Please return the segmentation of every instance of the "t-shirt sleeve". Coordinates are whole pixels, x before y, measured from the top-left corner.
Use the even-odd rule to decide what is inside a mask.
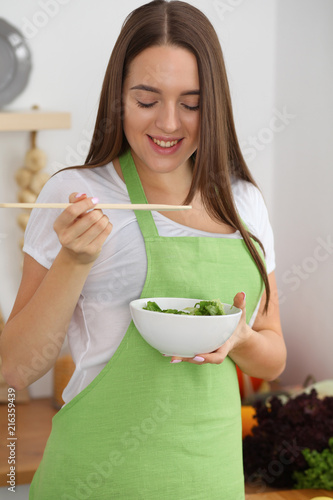
[[[24,241],[23,252],[29,255],[45,268],[49,269],[60,250],[61,246],[56,233],[53,228],[55,220],[59,216],[63,209],[33,209],[30,216],[24,235]],[[72,192],[87,192],[87,188],[85,184],[74,171],[61,172],[50,178],[43,188],[35,203],[62,202],[67,203],[69,196]]]
[[[240,216],[243,220],[252,234],[258,238],[263,245],[265,252],[267,275],[274,271],[276,265],[275,261],[274,238],[273,231],[270,223],[268,211],[263,197],[259,189],[250,183],[245,181],[235,181],[233,184],[233,189],[236,206]]]

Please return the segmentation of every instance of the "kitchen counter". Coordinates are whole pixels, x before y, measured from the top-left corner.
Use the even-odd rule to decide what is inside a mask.
[[[15,443],[15,447],[16,485],[25,484],[30,483],[42,457],[46,442],[51,430],[51,420],[57,411],[52,405],[50,397],[41,399],[34,399],[29,402],[16,404],[15,423],[15,433],[16,441],[12,438]],[[6,445],[10,442],[7,427],[7,403],[0,404],[0,486],[7,486],[7,475],[9,471],[8,459],[9,453],[9,449]]]
[[[324,497],[333,498],[332,492],[327,492],[324,490],[286,490],[286,491],[272,492],[251,494],[246,494],[246,500],[310,500],[317,497]]]
[[[51,430],[51,420],[57,411],[52,405],[51,398],[44,398],[42,399],[34,399],[27,403],[20,403],[16,405],[15,439],[15,447],[16,485],[25,484],[30,483],[35,472],[41,460],[45,446],[47,440]],[[267,488],[267,491],[258,493],[257,489],[250,486],[246,486],[246,500],[309,500],[315,497],[321,496],[325,496],[333,499],[333,492],[327,492],[323,490],[308,490],[274,491]],[[7,446],[8,441],[7,418],[7,404],[0,404],[0,486],[7,486],[6,482],[9,469],[8,461],[9,449]]]
[[[324,497],[333,498],[333,491],[329,492],[325,490],[317,490],[313,489],[309,490],[283,490],[275,491],[267,489],[267,491],[259,493],[252,492],[250,487],[246,486],[246,500],[310,500],[316,497]]]

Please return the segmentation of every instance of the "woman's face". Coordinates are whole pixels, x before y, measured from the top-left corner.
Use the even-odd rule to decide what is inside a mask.
[[[137,168],[152,172],[167,173],[180,167],[185,168],[190,166],[189,157],[197,150],[199,130],[199,79],[196,58],[192,53],[182,48],[166,46],[153,46],[140,53],[130,64],[129,71],[124,83],[123,96],[124,112],[123,123],[124,131],[131,149]]]

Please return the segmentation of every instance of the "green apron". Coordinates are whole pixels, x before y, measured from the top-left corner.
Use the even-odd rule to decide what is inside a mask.
[[[30,491],[30,500],[107,500],[112,499],[135,500],[244,500],[244,483],[242,461],[242,440],[239,387],[234,363],[228,356],[221,365],[206,364],[201,366],[184,362],[174,364],[143,340],[132,321],[117,351],[97,377],[54,416],[51,431],[41,463],[33,479]],[[222,302],[232,303],[235,293],[245,290],[247,298],[247,321],[251,316],[263,292],[262,279],[243,240],[219,237],[159,237],[151,212],[147,211],[135,211],[144,239],[148,263],[146,279],[141,298],[168,296],[207,299],[220,298]],[[132,203],[147,203],[130,151],[119,159]]]

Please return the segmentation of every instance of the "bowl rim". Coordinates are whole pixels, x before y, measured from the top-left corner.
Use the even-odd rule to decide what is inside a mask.
[[[187,297],[149,297],[145,298],[141,298],[132,300],[129,305],[133,308],[138,311],[143,311],[146,313],[151,313],[157,315],[166,314],[158,311],[154,311],[144,310],[143,307],[137,307],[138,303],[144,301],[152,301],[156,302],[161,299],[172,299],[177,300],[181,299],[192,300],[196,302],[204,301],[210,299],[199,299]],[[208,316],[192,315],[188,314],[188,315],[167,314],[168,318],[169,317],[188,318],[196,319],[219,318],[224,318],[228,316],[236,316],[241,314],[242,310],[231,304],[222,302],[223,305],[235,309],[235,312],[229,313],[222,315],[206,315]]]

